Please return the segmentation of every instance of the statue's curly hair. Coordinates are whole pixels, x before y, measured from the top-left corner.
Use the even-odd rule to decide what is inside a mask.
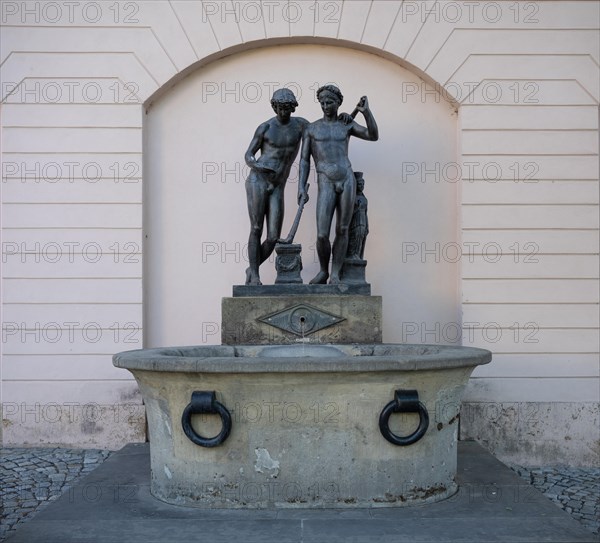
[[[292,105],[294,109],[291,111],[295,111],[295,108],[299,105],[294,94],[290,89],[286,88],[282,88],[274,91],[271,101],[272,108],[277,104],[287,103]]]
[[[318,100],[321,93],[324,92],[328,92],[332,94],[338,98],[336,99],[338,99],[340,106],[343,101],[343,96],[340,90],[337,86],[333,85],[324,85],[319,88],[316,93],[317,100]]]

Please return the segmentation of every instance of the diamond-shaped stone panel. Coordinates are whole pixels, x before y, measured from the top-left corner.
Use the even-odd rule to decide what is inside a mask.
[[[345,320],[345,318],[327,312],[307,304],[297,304],[274,313],[259,317],[257,320],[285,331],[300,336],[306,336]]]

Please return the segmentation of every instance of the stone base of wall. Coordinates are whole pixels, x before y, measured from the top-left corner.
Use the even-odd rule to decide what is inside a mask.
[[[130,442],[146,442],[146,425],[145,406],[140,403],[115,404],[105,405],[93,402],[83,404],[76,402],[21,403],[7,402],[1,405],[2,419],[2,428],[0,443],[4,446],[36,446],[86,448],[97,448],[118,450]]]
[[[525,466],[555,466],[566,465],[576,467],[590,467],[597,466],[600,453],[600,410],[597,402],[568,402],[564,403],[542,402],[463,402],[461,410],[460,435],[462,439],[473,439],[477,441],[502,461]]]

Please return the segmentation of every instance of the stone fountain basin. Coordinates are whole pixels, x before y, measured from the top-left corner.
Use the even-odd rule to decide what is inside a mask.
[[[113,355],[113,365],[130,370],[139,384],[147,411],[151,453],[151,493],[167,503],[212,508],[316,507],[353,507],[398,506],[434,502],[456,493],[456,447],[461,396],[474,367],[491,361],[490,351],[466,347],[397,344],[349,345],[299,345],[239,346],[195,346],[136,350]],[[231,412],[231,433],[223,443],[210,449],[194,444],[183,431],[181,417],[194,391],[216,391],[216,399]],[[379,427],[380,412],[394,397],[395,390],[416,390],[429,415],[429,425],[421,440],[406,446],[397,446],[384,439]],[[419,423],[418,413],[398,413],[389,417],[389,429],[398,436],[413,434]],[[214,437],[223,427],[219,415],[199,414],[192,417],[192,426],[199,436]]]

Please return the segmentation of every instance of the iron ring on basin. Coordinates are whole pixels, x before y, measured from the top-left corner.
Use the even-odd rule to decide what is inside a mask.
[[[429,418],[427,410],[424,404],[419,401],[418,392],[415,390],[395,390],[395,398],[384,407],[380,414],[379,421],[380,432],[387,441],[398,446],[405,446],[413,444],[420,440],[425,434],[429,425]],[[394,413],[419,413],[419,426],[413,433],[407,436],[399,436],[393,433],[389,427],[389,418]]]
[[[194,443],[200,446],[209,448],[221,445],[228,437],[231,430],[232,422],[230,413],[226,407],[216,400],[216,395],[215,391],[194,391],[190,402],[185,408],[182,415],[182,424],[183,430],[187,437]],[[209,438],[203,437],[196,433],[191,423],[191,419],[193,414],[218,414],[222,422],[222,429],[216,436]]]

